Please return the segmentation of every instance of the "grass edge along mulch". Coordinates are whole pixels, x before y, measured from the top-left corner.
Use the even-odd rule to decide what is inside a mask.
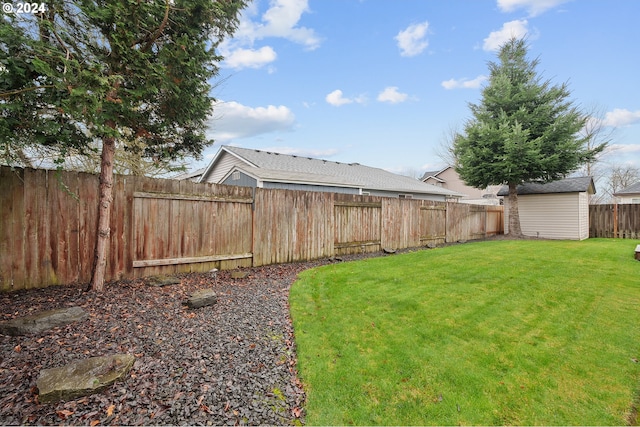
[[[307,393],[307,422],[311,425],[481,425],[616,425],[634,423],[640,383],[640,263],[633,258],[633,249],[638,242],[629,240],[591,239],[584,241],[488,241],[326,266],[302,272],[289,293],[298,355],[299,373]]]

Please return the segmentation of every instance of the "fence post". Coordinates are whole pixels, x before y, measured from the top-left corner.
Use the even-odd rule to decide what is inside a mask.
[[[618,206],[617,202],[614,202],[613,213],[613,238],[617,238],[618,236]]]

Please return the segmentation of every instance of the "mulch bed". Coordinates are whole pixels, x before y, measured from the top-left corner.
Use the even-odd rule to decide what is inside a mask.
[[[103,293],[86,292],[79,286],[56,287],[0,295],[0,321],[20,317],[55,308],[81,306],[89,315],[89,319],[79,323],[53,329],[37,335],[15,337],[0,335],[0,424],[5,425],[173,425],[304,424],[304,392],[296,374],[296,356],[288,304],[288,291],[299,271],[331,261],[312,262],[249,269],[249,277],[231,280],[229,271],[218,272],[215,278],[207,274],[178,275],[181,284],[163,287],[151,287],[143,280],[123,281],[107,284]],[[39,404],[36,383],[40,369],[62,366],[78,359],[115,353],[135,354],[136,361],[126,380],[115,384],[102,393],[55,404]],[[219,301],[214,305],[193,310],[182,304],[193,291],[214,287]]]

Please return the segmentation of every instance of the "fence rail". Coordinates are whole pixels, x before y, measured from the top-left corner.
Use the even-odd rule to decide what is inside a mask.
[[[427,244],[469,240],[502,233],[502,207],[326,193],[239,187],[117,175],[114,181],[106,280],[141,277],[149,275],[255,266],[309,260],[347,254],[422,246]],[[93,261],[97,219],[98,177],[92,174],[0,167],[0,291],[37,288],[66,283],[89,283]]]
[[[589,237],[621,238],[632,239],[640,239],[640,204],[604,204],[600,205],[590,205],[590,213]]]

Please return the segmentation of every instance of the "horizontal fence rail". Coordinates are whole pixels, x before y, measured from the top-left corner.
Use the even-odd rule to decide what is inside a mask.
[[[386,248],[398,249],[480,238],[502,233],[502,207],[328,193],[252,188],[130,176],[116,176],[114,182],[106,281],[194,271],[206,272],[213,268],[226,269],[302,261],[356,253],[376,252]],[[89,283],[93,261],[97,219],[98,176],[84,173],[0,167],[0,291],[9,291],[72,283]]]

